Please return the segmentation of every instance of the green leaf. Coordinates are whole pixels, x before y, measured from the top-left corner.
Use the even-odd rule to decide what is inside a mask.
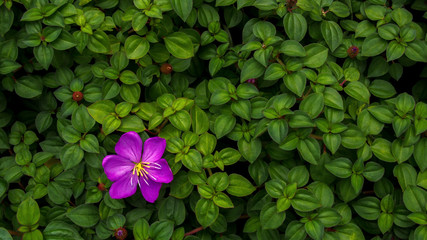
[[[233,113],[242,118],[249,121],[251,120],[251,104],[249,100],[245,100],[241,99],[242,100],[234,101],[231,105],[231,109]]]
[[[153,239],[164,240],[170,240],[173,233],[174,226],[174,222],[166,220],[160,220],[162,221],[157,221],[152,224],[149,229],[149,234]]]
[[[366,20],[365,20],[358,23],[355,32],[355,37],[367,37],[375,33],[376,32],[376,28],[375,27],[370,21]]]
[[[88,113],[90,114],[95,121],[99,123],[103,123],[104,118],[108,115],[112,113],[114,113],[115,103],[109,100],[103,100],[95,103],[94,103],[88,107],[87,108]]]
[[[74,226],[65,222],[57,220],[49,222],[49,223],[43,231],[43,236],[48,240],[60,240],[58,239],[67,240],[83,240],[79,233]]]
[[[345,92],[350,96],[357,100],[365,103],[369,103],[370,95],[370,93],[368,89],[363,83],[357,81],[355,82],[350,82],[344,89]]]
[[[400,187],[401,185],[402,190],[405,190],[408,186],[412,185],[416,185],[416,170],[411,165],[404,163],[402,164],[396,165],[393,170],[393,174],[398,180]]]
[[[30,197],[29,197],[20,203],[17,212],[17,218],[18,222],[22,225],[29,226],[31,226],[35,224],[39,221],[40,217],[40,210],[38,205],[36,201]]]
[[[248,142],[243,138],[238,141],[238,147],[239,151],[245,159],[252,163],[257,159],[261,152],[262,147],[262,143],[261,142],[258,138],[254,139],[253,139],[249,142]]]
[[[395,60],[399,58],[404,55],[405,50],[405,46],[404,46],[396,41],[394,40],[389,43],[387,47],[386,52],[387,61],[391,61]]]
[[[85,151],[91,153],[99,153],[99,143],[97,138],[92,134],[87,134],[84,139],[80,140],[80,147]]]
[[[66,216],[75,224],[81,227],[87,228],[92,227],[96,225],[100,219],[98,209],[94,205],[90,204],[83,204],[74,208],[70,211],[66,213]]]
[[[390,82],[383,80],[381,80],[377,79],[377,80],[372,81],[370,85],[369,86],[369,91],[375,96],[381,98],[389,98],[395,95],[396,93],[396,91],[392,84]]]
[[[257,78],[263,75],[265,70],[265,67],[253,58],[251,58],[245,62],[242,69],[240,76],[240,82],[242,83],[249,79],[253,78]]]
[[[323,239],[324,231],[324,226],[320,223],[321,222],[316,220],[312,220],[305,223],[304,227],[307,233],[311,238],[315,240],[319,240]]]
[[[248,83],[242,83],[244,84],[240,84],[237,88],[236,93],[239,98],[248,99],[255,97],[258,95],[259,95],[259,91],[255,85]]]
[[[282,225],[286,217],[286,213],[284,212],[278,212],[277,208],[275,203],[268,203],[261,209],[260,218],[261,224],[263,229],[275,229]]]
[[[363,172],[363,176],[368,180],[374,182],[376,182],[382,178],[384,174],[385,170],[381,165],[375,162],[368,162],[365,166],[365,168]]]
[[[230,114],[225,114],[217,117],[214,124],[214,131],[218,139],[219,139],[224,136],[231,132],[233,130],[236,123],[236,118]]]
[[[26,76],[17,80],[15,86],[15,90],[17,95],[23,98],[33,98],[42,95],[43,85],[41,78],[37,77]]]
[[[300,104],[300,110],[304,111],[305,112],[313,119],[317,117],[323,110],[324,106],[324,99],[323,94],[319,93],[311,93],[303,99],[303,100]]]
[[[126,54],[129,59],[139,59],[145,56],[148,52],[150,48],[150,45],[146,38],[143,38],[136,35],[132,35],[126,39],[124,47]]]
[[[102,53],[106,54],[107,53],[111,50],[110,41],[110,40],[106,33],[102,31],[98,30],[97,30],[89,37],[89,41],[87,46],[89,50],[90,50],[96,53]]]
[[[283,19],[283,23],[285,30],[286,34],[288,35],[289,39],[294,40],[300,42],[304,37],[307,31],[307,22],[304,16],[298,13],[294,13],[290,12],[291,13],[287,13]]]
[[[95,120],[90,116],[88,110],[84,105],[81,105],[73,112],[71,121],[74,128],[79,131],[79,132],[84,133],[88,132],[95,124]]]
[[[282,78],[284,75],[285,77],[286,72],[280,64],[276,63],[271,63],[273,64],[270,64],[265,72],[264,76],[264,80],[276,80]]]
[[[288,131],[288,126],[287,122],[283,119],[278,119],[271,121],[268,125],[268,132],[270,136],[273,140],[274,141],[279,144],[282,142],[283,142],[287,135]]]
[[[328,56],[328,49],[322,45],[317,43],[313,43],[304,47],[306,52],[306,57],[303,59],[304,65],[310,68],[317,68],[321,66],[325,63]]]
[[[2,36],[9,31],[13,23],[14,17],[14,13],[13,11],[8,9],[4,6],[1,6],[0,9],[0,36]]]
[[[193,44],[189,36],[186,34],[182,32],[174,32],[164,38],[166,48],[171,54],[177,58],[182,59],[186,59],[190,58],[194,56],[194,51]]]
[[[395,162],[396,160],[393,156],[391,150],[391,143],[387,140],[382,138],[378,138],[376,139],[375,139],[371,146],[371,149],[375,156],[381,160],[383,161],[390,162]]]
[[[322,21],[321,25],[321,29],[322,35],[329,47],[332,52],[342,43],[343,37],[343,33],[340,26],[335,22],[333,21]]]
[[[73,35],[66,31],[62,31],[58,38],[49,45],[56,50],[58,50],[63,51],[71,48],[77,45],[76,39],[75,39]]]
[[[380,215],[381,211],[380,206],[380,201],[378,198],[374,197],[366,197],[360,199],[352,205],[358,215],[363,218],[367,220],[377,220]]]
[[[120,92],[120,96],[126,101],[133,104],[137,104],[139,101],[141,92],[141,88],[139,84],[136,83],[131,85],[123,84],[121,86]]]
[[[198,200],[198,201],[195,208],[196,217],[199,223],[204,227],[206,227],[214,223],[216,219],[217,219],[219,214],[219,210],[218,206],[216,206],[212,200],[204,199],[202,198]]]
[[[350,177],[352,173],[352,169],[353,163],[347,158],[339,157],[341,158],[338,158],[325,164],[326,169],[334,175],[340,178],[346,178]]]
[[[149,239],[149,225],[146,219],[144,218],[138,218],[140,219],[136,221],[134,225],[133,234],[134,238],[137,240],[144,240]]]
[[[315,218],[325,227],[332,227],[338,225],[341,221],[343,217],[340,214],[337,209],[331,208],[323,208],[319,211],[319,215]]]
[[[378,55],[379,55],[386,50],[387,44],[387,42],[379,37],[377,34],[375,34],[368,36],[364,41],[362,47],[362,52],[361,50],[362,55],[368,57],[372,57]]]
[[[185,22],[190,14],[193,6],[193,1],[186,1],[174,0],[170,0],[171,5],[173,9],[181,19]]]
[[[321,206],[318,199],[309,191],[304,189],[298,189],[294,197],[291,201],[292,207],[296,210],[303,212],[309,212],[314,210],[320,207]]]
[[[413,17],[411,13],[407,10],[403,8],[397,8],[392,11],[391,16],[394,22],[395,22],[401,27],[412,21]]]
[[[49,67],[53,59],[54,53],[54,51],[51,46],[40,45],[36,47],[35,47],[33,51],[34,55],[37,60],[42,66],[43,68],[47,70]]]
[[[16,70],[20,68],[21,66],[20,64],[14,61],[7,59],[1,59],[0,62],[0,74],[6,75],[7,74],[11,73]]]
[[[378,33],[380,37],[386,40],[394,40],[398,35],[400,30],[398,26],[394,24],[391,23],[380,26],[378,29]]]
[[[312,138],[307,138],[299,141],[297,147],[298,150],[304,160],[314,165],[317,165],[317,163],[320,158],[320,146],[318,142],[314,139]]]
[[[288,74],[284,76],[283,80],[287,88],[298,96],[301,97],[305,89],[306,83],[306,77],[304,73],[298,71],[291,74]]]
[[[323,93],[324,101],[324,105],[340,110],[343,110],[344,106],[344,104],[341,96],[338,92],[338,91],[332,88],[328,87],[326,87]]]
[[[380,229],[380,230],[383,234],[389,230],[393,225],[393,216],[392,214],[383,212],[378,219],[378,225]]]
[[[169,119],[172,125],[178,129],[183,131],[187,131],[190,129],[191,123],[191,117],[189,113],[185,110],[181,110],[177,112],[169,117]]]
[[[64,167],[64,169],[69,169],[79,164],[83,158],[84,157],[84,153],[82,149],[77,145],[73,144],[69,144],[67,145],[66,145],[61,149],[60,156],[61,161]]]
[[[427,43],[424,41],[416,40],[408,44],[408,47],[406,48],[405,55],[410,59],[414,61],[423,62],[427,62]]]
[[[119,128],[117,128],[118,131],[125,132],[133,131],[138,132],[138,133],[143,131],[146,129],[142,120],[138,117],[133,115],[129,115],[121,119],[121,123]]]
[[[427,138],[422,138],[417,144],[416,142],[415,148],[413,154],[416,162],[421,171],[425,171],[427,168]]]
[[[200,172],[202,171],[203,163],[202,157],[200,153],[197,151],[193,149],[189,149],[191,150],[186,154],[183,157],[182,162],[184,165],[186,167],[192,171],[196,172]]]
[[[304,48],[298,41],[292,40],[286,40],[285,42],[284,40],[280,46],[279,51],[284,54],[289,56],[296,57],[305,57],[306,55],[305,49]]]
[[[213,202],[218,206],[222,208],[233,208],[234,206],[231,199],[225,194],[221,192],[218,192],[213,198]]]
[[[270,37],[272,37],[276,35],[276,30],[275,26],[271,23],[267,21],[260,21],[255,24],[254,25],[252,30],[254,35],[264,41],[265,41]]]
[[[375,21],[382,20],[384,17],[387,10],[385,6],[375,5],[370,5],[365,9],[365,13],[368,18],[369,19]]]
[[[1,227],[0,228],[0,238],[4,240],[13,240],[12,236],[9,233],[5,228]]]
[[[42,19],[43,17],[41,10],[38,8],[32,8],[28,10],[22,15],[21,21],[34,21]]]
[[[242,197],[247,196],[251,194],[255,191],[256,188],[244,177],[242,175],[236,174],[235,175],[234,173],[229,175],[229,184],[226,190],[229,194],[238,197]]]

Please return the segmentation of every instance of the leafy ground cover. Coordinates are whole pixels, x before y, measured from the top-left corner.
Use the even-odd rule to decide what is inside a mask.
[[[324,240],[401,239],[421,240],[427,238],[427,78],[426,3],[422,0],[340,0],[13,0],[0,0],[0,239],[48,240],[149,239],[159,240],[260,239]]]

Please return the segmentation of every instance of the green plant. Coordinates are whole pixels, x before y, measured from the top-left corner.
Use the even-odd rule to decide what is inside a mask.
[[[423,0],[371,0],[367,1],[345,0],[108,0],[0,0],[0,239],[7,239],[165,239],[358,239],[425,239],[427,235],[427,78],[426,6]],[[108,192],[111,186],[102,166],[103,157],[115,154],[115,146],[122,133],[138,132],[143,141],[155,135],[168,140],[164,156],[174,174],[172,183],[162,185],[159,196],[152,205],[139,194],[123,199],[112,199]],[[140,175],[145,164],[136,168]]]

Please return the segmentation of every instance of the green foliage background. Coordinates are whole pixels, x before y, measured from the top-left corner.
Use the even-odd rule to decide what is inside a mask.
[[[427,239],[427,78],[426,5],[424,0],[340,0],[80,0],[0,0],[0,239],[124,239],[118,235],[127,231],[127,239],[204,239],[326,239]],[[155,204],[146,203],[139,192],[128,199],[112,200],[107,191],[111,185],[102,168],[101,161],[106,154],[113,154],[115,144],[123,132],[136,131],[145,139],[154,135],[167,139],[166,157],[174,174],[174,181],[164,185]]]

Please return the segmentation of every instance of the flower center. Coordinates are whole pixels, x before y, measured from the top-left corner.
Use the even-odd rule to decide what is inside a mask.
[[[132,174],[136,174],[138,177],[141,176],[142,176],[145,182],[149,175],[152,179],[156,181],[157,179],[151,174],[149,174],[150,169],[154,169],[159,170],[161,169],[161,165],[157,163],[149,162],[142,162],[142,161],[140,162],[135,164],[135,165],[133,169]]]
[[[144,176],[144,178],[147,178],[149,174],[148,175],[147,169],[151,168],[149,167],[150,163],[148,162],[138,162],[140,163],[136,163],[133,169],[132,174],[137,174],[137,176]]]

